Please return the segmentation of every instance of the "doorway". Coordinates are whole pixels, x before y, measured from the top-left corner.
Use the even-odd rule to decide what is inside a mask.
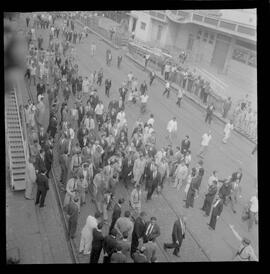
[[[133,18],[133,23],[131,32],[135,31],[136,27],[137,19],[135,18]]]
[[[226,42],[220,40],[216,40],[216,43],[213,55],[211,64],[219,70],[223,70],[226,60],[229,49],[230,44]]]

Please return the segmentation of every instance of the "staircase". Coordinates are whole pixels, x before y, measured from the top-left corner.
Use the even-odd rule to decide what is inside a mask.
[[[5,120],[6,144],[8,149],[9,161],[9,167],[11,180],[10,181],[12,190],[24,190],[26,181],[26,159],[25,155],[23,135],[20,118],[19,110],[16,93],[14,90],[5,94]]]

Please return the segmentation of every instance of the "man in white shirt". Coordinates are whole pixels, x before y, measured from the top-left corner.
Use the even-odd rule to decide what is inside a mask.
[[[224,131],[224,137],[222,141],[225,145],[226,144],[229,137],[230,137],[231,133],[232,130],[234,129],[233,122],[231,119],[225,126]]]
[[[175,182],[173,186],[175,188],[177,188],[178,192],[183,185],[188,174],[188,169],[185,163],[183,162],[181,162],[178,166],[175,172]]]
[[[147,125],[151,125],[153,128],[153,125],[155,120],[154,119],[154,115],[152,114],[150,114],[150,117],[148,121],[147,120]]]
[[[151,55],[147,54],[143,57],[145,58],[145,62],[144,71],[147,67],[147,66],[150,56]]]
[[[218,183],[217,171],[215,170],[211,173],[213,174],[209,177],[208,182],[208,187],[211,187],[214,181],[217,181]]]
[[[119,111],[116,117],[116,120],[119,119],[121,124],[123,124],[123,123],[125,119],[125,111],[124,113],[123,109],[120,111]]]
[[[127,78],[128,76],[128,80],[127,84],[128,88],[132,88],[131,87],[133,76],[132,72],[128,73],[128,74]]]
[[[180,86],[177,97],[177,102],[176,103],[179,107],[180,108],[181,101],[183,97],[184,93],[184,89],[183,91],[181,87]]]
[[[172,139],[175,139],[176,137],[177,128],[177,124],[176,117],[173,117],[173,119],[169,121],[167,126],[167,130],[169,134],[168,134],[167,138],[169,138],[169,139],[172,144]]]
[[[95,109],[96,119],[99,126],[99,129],[103,121],[103,116],[104,106],[102,102],[103,101],[99,101],[99,102],[96,107]]]
[[[165,89],[163,93],[164,96],[167,92],[167,98],[169,98],[170,92],[170,83],[167,81],[165,85]]]
[[[256,215],[258,212],[258,200],[257,195],[253,196],[252,196],[249,202],[249,212],[248,227],[248,231],[250,231],[251,230],[256,219]]]
[[[203,134],[200,148],[199,152],[198,152],[197,156],[202,158],[204,157],[208,147],[209,143],[212,138],[210,129],[208,132],[208,133]]]
[[[149,97],[147,94],[146,94],[144,94],[140,96],[141,100],[141,111],[142,115],[144,112],[145,114],[147,101]]]
[[[91,55],[93,58],[96,50],[96,44],[93,42],[91,45]]]

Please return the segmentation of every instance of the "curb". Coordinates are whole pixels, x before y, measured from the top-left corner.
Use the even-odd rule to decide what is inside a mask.
[[[185,92],[184,97],[185,97],[192,101],[197,105],[205,110],[206,110],[207,107],[203,105],[194,98],[186,94]],[[139,60],[136,60],[130,53],[126,53],[125,56],[127,57],[132,61],[139,65],[140,67],[144,68],[144,67]],[[243,137],[248,141],[255,145],[256,145],[256,142],[249,138],[240,131],[238,129],[234,129],[234,131]],[[224,124],[226,124],[226,120],[225,120],[221,117],[215,113],[212,115]],[[177,94],[177,91],[176,84],[172,83],[171,86],[175,94]],[[166,81],[158,75],[156,73],[156,76],[159,80],[160,81],[165,84]],[[152,71],[148,68],[146,68],[146,71],[148,72]]]

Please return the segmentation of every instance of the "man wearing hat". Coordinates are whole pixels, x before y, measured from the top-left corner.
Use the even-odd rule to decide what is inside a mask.
[[[244,237],[242,238],[235,230],[233,225],[229,225],[233,233],[238,240],[241,241],[241,244],[236,253],[233,257],[233,261],[258,261],[258,259],[251,245],[251,241],[248,238]]]
[[[45,206],[44,203],[47,192],[49,189],[48,179],[46,175],[46,169],[44,168],[42,168],[37,176],[36,182],[37,184],[37,192],[35,204],[36,205],[40,203],[39,207],[41,208]],[[40,199],[41,196],[41,201]]]

